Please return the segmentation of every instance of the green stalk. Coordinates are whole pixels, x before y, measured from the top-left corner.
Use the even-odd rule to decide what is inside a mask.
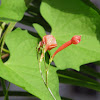
[[[8,33],[12,31],[16,23],[17,22],[14,22],[10,23],[8,27],[4,33],[2,37],[0,43],[2,40],[1,49],[1,54],[3,49],[5,38],[7,34]]]
[[[6,95],[6,90],[5,80],[2,78],[0,78],[1,80],[1,84],[3,89],[3,93],[5,97],[6,96],[6,100],[10,100],[8,99],[8,95]]]
[[[38,59],[39,66],[39,70],[44,83],[46,87],[50,93],[53,99],[56,100],[56,99],[51,90],[48,86],[47,83],[47,77],[48,79],[47,75],[46,78],[46,82],[43,76],[41,68],[41,64],[42,60],[40,56],[40,59]],[[46,71],[46,75],[48,74],[48,73],[45,61],[45,56],[44,58],[45,54],[44,56],[45,53],[43,48],[42,50],[43,56],[45,65]],[[38,56],[38,52],[37,55]],[[37,58],[38,58],[39,57],[37,57]]]
[[[1,38],[0,42],[1,44],[1,53],[0,51],[1,55],[3,50],[7,52],[9,52],[7,50],[3,49],[4,44],[5,40],[5,38],[7,34],[8,33],[12,31],[16,23],[15,22],[11,22],[13,23],[10,23],[6,30]],[[6,88],[5,82],[1,77],[1,82],[3,89],[3,90],[6,100],[10,100],[8,98],[8,92],[7,94],[8,89],[7,91]]]
[[[10,53],[7,49],[3,48],[2,51],[4,51],[6,53]]]
[[[46,68],[46,83],[48,86],[48,74],[50,65],[52,61],[49,60],[49,64]],[[50,56],[50,58],[51,58],[51,57]]]
[[[56,100],[56,99],[48,85],[48,74],[50,63],[48,67],[46,67],[45,57],[45,53],[44,49],[42,49],[43,57],[45,66],[46,74],[46,83],[44,79],[44,82],[47,88],[54,100]]]
[[[47,77],[48,79],[47,74],[47,68],[45,58],[45,53],[43,48],[42,50],[43,54],[43,58],[45,67],[46,75],[46,79],[45,83],[46,81],[46,86],[48,86],[48,81]]]
[[[10,85],[10,81],[8,87],[9,88],[7,88],[4,100],[8,100],[8,93]]]
[[[41,61],[42,61],[40,56],[40,60],[38,56],[39,54],[38,50],[39,46],[38,44],[37,49],[37,58],[39,66],[39,70],[44,83],[46,86],[46,83],[42,73],[41,66]]]
[[[0,38],[1,36],[1,35],[5,27],[6,23],[4,22],[3,22],[0,27]]]

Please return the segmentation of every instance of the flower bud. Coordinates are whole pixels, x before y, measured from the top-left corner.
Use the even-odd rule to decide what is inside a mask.
[[[75,35],[77,36],[73,36],[71,40],[72,44],[78,44],[81,40],[81,36]]]

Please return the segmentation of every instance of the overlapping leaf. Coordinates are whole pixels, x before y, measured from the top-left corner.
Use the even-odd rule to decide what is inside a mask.
[[[8,22],[17,21],[21,20],[27,8],[27,5],[25,3],[26,1],[30,2],[28,1],[32,1],[30,0],[1,0],[0,11],[0,20],[5,21],[3,22]]]
[[[46,33],[43,27],[40,25],[36,23],[34,24],[33,25],[33,26],[36,30],[38,34],[39,34],[41,38],[45,35],[46,35]]]
[[[56,55],[54,59],[55,63],[59,69],[72,68],[78,70],[80,65],[85,64],[91,62],[99,61],[100,59],[100,15],[93,9],[85,4],[80,0],[43,0],[41,7],[41,13],[42,15],[51,26],[52,30],[51,34],[56,38],[58,45],[58,47],[52,50],[51,53],[53,54],[56,49],[64,43],[71,39],[73,35],[82,35],[82,39],[79,45],[72,45],[63,50]]]
[[[98,91],[100,91],[100,83],[93,79],[80,73],[74,71],[70,71],[66,70],[65,71],[61,71],[58,73],[59,79],[61,83],[65,83],[74,85],[88,88]],[[96,75],[92,74],[95,76],[97,76],[98,75],[99,77],[99,73],[96,73]],[[90,75],[90,73],[89,74],[85,72],[86,74]],[[88,69],[88,66],[85,67]],[[87,71],[89,72],[91,71]],[[94,70],[93,72],[95,72]]]
[[[53,100],[53,99],[50,93],[44,84],[44,83],[42,79],[41,74],[40,74],[38,65],[37,56],[36,50],[37,42],[38,39],[33,37],[26,32],[28,31],[23,31],[20,29],[16,29],[16,30],[8,34],[7,38],[6,39],[6,43],[10,51],[10,56],[9,60],[5,63],[3,64],[1,60],[0,61],[0,77],[1,77],[23,88],[32,94],[38,97],[42,100]],[[48,79],[48,83],[49,87],[51,90],[53,94],[56,98],[58,100],[60,100],[59,93],[58,87],[59,88],[58,82],[59,84],[56,72],[56,68],[50,67],[49,72]],[[43,67],[42,65],[42,70],[45,76],[45,74],[44,65]]]

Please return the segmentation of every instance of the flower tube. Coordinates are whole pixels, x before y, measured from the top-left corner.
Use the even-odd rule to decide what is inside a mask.
[[[50,60],[50,62],[51,62],[56,54],[65,48],[71,45],[72,44],[76,44],[80,43],[81,39],[81,36],[76,35],[72,37],[72,39],[65,43],[57,49],[53,55],[52,56]]]

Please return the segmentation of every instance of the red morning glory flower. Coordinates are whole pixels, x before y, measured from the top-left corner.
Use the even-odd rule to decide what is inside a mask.
[[[51,59],[52,61],[54,57],[58,52],[59,52],[65,48],[72,44],[76,44],[80,43],[81,39],[81,36],[76,35],[72,37],[72,39],[65,43],[56,50]]]

